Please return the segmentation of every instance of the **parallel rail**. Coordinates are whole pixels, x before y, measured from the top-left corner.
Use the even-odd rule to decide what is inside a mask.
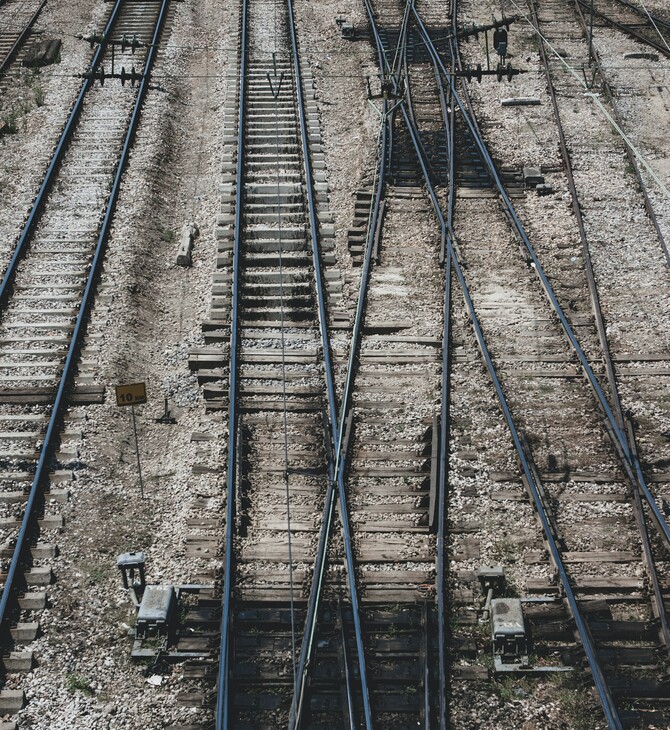
[[[463,293],[468,313],[471,318],[478,345],[482,353],[520,462],[523,472],[528,484],[551,557],[567,599],[580,636],[608,724],[612,728],[622,728],[612,696],[597,656],[592,636],[584,619],[571,586],[552,525],[543,500],[541,486],[536,483],[536,469],[525,449],[505,395],[489,350],[458,258],[452,242],[457,240],[454,228],[450,225],[447,249]],[[426,43],[435,57],[445,78],[450,85],[453,96],[479,146],[485,147],[469,115],[470,110],[461,100],[455,88],[453,77],[445,68],[433,44],[418,12],[414,9],[414,16]],[[492,160],[484,148],[484,158],[501,192],[504,192]]]
[[[33,27],[46,4],[48,0],[42,0],[38,7],[28,19],[26,23],[15,34],[4,31],[2,35],[8,35],[11,39],[11,44],[0,60],[0,74],[4,73],[13,61],[17,53],[29,35]],[[0,40],[4,40],[1,35]]]
[[[540,485],[535,483],[536,470],[514,423],[474,310],[473,304],[451,241],[456,240],[451,221],[448,226],[449,232],[448,251],[465,295],[466,305],[474,323],[476,336],[484,356],[507,422],[542,525],[553,562],[556,566],[585,650],[607,721],[612,728],[621,727],[617,711],[602,670],[588,626],[582,617],[562,561],[552,525],[552,518],[544,502]],[[418,13],[414,8],[414,15],[424,37],[451,88],[453,96],[460,108],[474,138],[520,233],[533,259],[546,291],[556,309],[564,329],[580,360],[600,404],[607,416],[609,430],[618,449],[630,478],[644,490],[640,464],[630,445],[621,424],[613,414],[595,377],[560,308],[518,219],[500,181],[477,128],[469,105],[462,102],[454,86],[453,77],[448,73],[431,41]],[[423,162],[426,185],[433,200],[435,196]],[[666,536],[667,525],[660,524],[661,535]],[[438,211],[441,226],[447,224]],[[421,155],[421,147],[416,144],[417,157]]]
[[[540,42],[539,46],[541,59],[547,79],[552,108],[552,112],[558,133],[560,150],[571,196],[572,206],[579,232],[586,268],[587,281],[598,337],[607,375],[609,393],[617,424],[627,432],[627,425],[622,409],[618,388],[599,297],[580,203],[572,169],[572,163],[560,115],[556,93],[544,42]],[[634,495],[635,509],[646,568],[651,583],[662,633],[666,647],[666,651],[670,654],[670,627],[657,571],[653,555],[637,482],[633,475],[629,473],[629,481]],[[537,3],[533,1],[531,13],[535,28],[540,34],[540,24],[537,8]],[[640,463],[633,447],[631,451],[636,463]]]
[[[215,722],[217,730],[229,727],[230,707],[230,641],[232,612],[231,606],[234,583],[234,551],[235,499],[237,458],[235,453],[238,423],[237,404],[239,301],[240,260],[242,221],[242,203],[244,191],[244,146],[245,112],[247,23],[248,0],[242,0],[241,15],[241,37],[238,114],[238,125],[235,226],[233,256],[230,365],[229,412],[228,417],[229,429],[226,491],[225,558],[220,642]]]
[[[445,78],[449,80],[455,101],[461,110],[463,118],[475,140],[480,153],[494,181],[506,210],[529,255],[542,286],[552,306],[555,310],[562,328],[588,380],[597,402],[610,426],[614,444],[628,468],[633,472],[663,540],[670,546],[670,528],[661,509],[649,489],[638,461],[632,451],[625,430],[619,426],[606,396],[555,294],[542,265],[518,216],[483,140],[470,106],[468,96],[464,100],[456,90],[453,78],[448,72],[441,59],[437,56],[438,63]],[[425,32],[425,27],[419,15],[415,15],[420,26]]]
[[[397,111],[406,125],[441,230],[445,283],[438,483],[437,602],[439,665],[439,728],[447,728],[448,642],[446,619],[446,492],[448,475],[449,401],[449,347],[452,274],[457,277],[506,421],[545,536],[545,540],[579,632],[607,722],[611,728],[622,727],[616,707],[602,669],[589,627],[582,615],[563,561],[554,520],[523,434],[517,429],[476,314],[455,247],[454,215],[455,153],[453,108],[458,107],[534,265],[546,294],[558,315],[563,330],[582,367],[605,418],[611,438],[630,479],[654,515],[662,538],[670,541],[670,530],[644,481],[641,467],[629,440],[613,380],[613,368],[609,367],[611,405],[563,312],[507,194],[481,136],[466,94],[460,95],[412,0],[407,4],[395,61],[391,64],[384,49],[370,0],[364,0],[383,80],[389,80],[399,89],[407,41],[407,24],[410,18],[416,23],[431,58],[440,87],[441,109],[449,153],[449,190],[446,216],[442,211],[440,199],[432,183],[430,167],[410,102],[401,102]],[[296,86],[314,265],[318,294],[321,338],[326,362],[329,433],[334,448],[314,570],[288,727],[301,728],[314,658],[315,638],[325,583],[328,544],[333,528],[338,497],[343,517],[344,549],[358,662],[358,678],[344,656],[349,721],[354,722],[352,686],[359,680],[366,730],[374,727],[366,663],[345,487],[348,456],[347,422],[350,414],[369,282],[393,136],[393,112],[385,99],[382,104],[376,174],[366,238],[361,282],[341,403],[337,418],[323,297],[319,289],[318,224],[314,211],[299,62],[291,0],[287,0],[294,75]],[[235,576],[234,549],[237,433],[239,426],[237,396],[239,291],[244,171],[245,77],[248,0],[243,0],[238,122],[237,189],[234,249],[229,418],[229,447],[227,480],[226,555],[217,694],[216,729],[231,727],[231,694],[234,678],[230,660]],[[431,709],[426,665],[425,718],[429,728]],[[340,609],[340,628],[344,641],[344,625]]]
[[[12,283],[15,276],[18,264],[25,254],[26,249],[37,225],[42,210],[58,174],[58,170],[62,162],[81,115],[84,99],[88,91],[92,88],[93,82],[92,78],[86,78],[83,82],[77,98],[59,139],[36,197],[15,247],[7,268],[0,283],[0,306],[4,306],[11,291]],[[108,37],[113,30],[124,3],[123,0],[117,0],[113,7],[103,33]],[[88,69],[90,75],[95,72],[103,59],[105,51],[101,44],[96,50]]]
[[[96,283],[104,255],[123,176],[141,114],[141,109],[149,86],[151,71],[157,55],[157,45],[166,17],[169,0],[163,0],[155,24],[152,42],[144,64],[143,73],[117,164],[113,184],[104,209],[104,216],[100,226],[86,283],[76,317],[65,360],[57,378],[58,385],[24,512],[0,602],[0,627],[6,632],[16,596],[18,579],[47,479],[47,465],[54,452],[59,437],[63,412],[67,399],[67,394],[75,372],[89,314],[93,303]],[[0,306],[6,307],[16,269],[20,260],[26,253],[40,211],[57,176],[57,169],[73,133],[80,113],[85,93],[91,82],[87,80],[84,84],[49,167],[46,176],[4,278],[0,292]],[[107,33],[112,31],[124,0],[117,0],[106,28]],[[102,58],[103,50],[98,49],[92,67],[96,66]]]
[[[629,162],[632,167],[640,190],[643,196],[646,211],[654,228],[666,260],[666,264],[670,267],[670,251],[660,226],[648,192],[647,187],[643,180],[638,159],[634,151],[626,143],[626,152]],[[624,124],[616,102],[616,97],[610,84],[595,47],[591,43],[590,50],[596,69],[601,80],[606,97],[610,101],[614,118],[620,128],[624,128]],[[588,29],[583,7],[576,1],[575,7],[584,35],[588,35]]]
[[[670,23],[656,16],[645,13],[642,9],[621,0],[617,0],[617,4],[628,12],[644,21],[643,26],[646,32],[642,32],[639,22],[635,24],[624,23],[594,6],[591,0],[575,0],[575,5],[581,11],[600,19],[612,27],[625,33],[634,39],[652,48],[670,59],[670,50],[667,43],[670,38]],[[656,40],[659,36],[663,42]]]
[[[328,465],[329,478],[319,542],[315,559],[314,579],[311,586],[289,723],[293,727],[299,727],[304,709],[304,699],[312,661],[317,620],[324,588],[328,544],[336,513],[335,508],[338,497],[343,518],[345,559],[347,563],[350,593],[358,651],[358,672],[364,687],[366,675],[360,617],[355,584],[355,567],[347,514],[347,503],[341,466],[343,420],[338,421],[331,351],[327,329],[326,305],[321,272],[319,226],[317,218],[311,161],[307,138],[307,129],[300,63],[292,2],[288,0],[287,6],[293,73],[296,91],[297,107],[310,233],[310,238],[321,342],[323,352],[329,432],[325,438],[337,447],[336,457]],[[226,560],[222,604],[221,637],[217,686],[216,729],[231,727],[231,699],[234,679],[230,661],[235,574],[234,531],[236,507],[235,503],[237,454],[236,449],[239,424],[238,400],[240,272],[242,220],[244,202],[246,109],[245,104],[248,45],[248,0],[243,0],[241,11],[240,67],[238,121],[235,219],[232,293],[229,407],[229,439],[225,549]]]

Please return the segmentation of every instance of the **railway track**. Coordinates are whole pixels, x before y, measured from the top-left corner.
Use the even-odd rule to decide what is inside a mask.
[[[7,69],[28,37],[41,12],[46,4],[46,0],[33,1],[25,0],[9,0],[0,5],[0,75]]]
[[[420,18],[425,13],[442,37],[439,9],[423,2],[417,11],[391,2],[367,10],[381,73],[380,129],[375,184],[358,195],[361,229],[349,242],[361,268],[361,282],[339,415],[327,356],[330,352],[319,264],[323,255],[312,192],[314,139],[306,137],[300,61],[290,5],[243,4],[238,93],[228,109],[230,154],[224,166],[224,206],[219,220],[220,258],[211,318],[204,329],[212,349],[199,353],[210,365],[198,367],[210,408],[228,410],[229,438],[226,534],[220,653],[211,668],[217,670],[216,727],[323,727],[334,724],[371,727],[448,726],[446,689],[450,682],[486,677],[489,671],[472,663],[482,634],[473,622],[478,563],[493,553],[475,521],[449,522],[454,635],[447,644],[445,496],[448,483],[450,377],[462,386],[466,379],[456,364],[450,371],[451,327],[463,341],[473,337],[451,310],[451,288],[458,282],[523,473],[520,490],[517,470],[500,473],[491,497],[505,506],[527,499],[537,514],[524,507],[523,531],[517,537],[520,565],[507,549],[498,560],[508,570],[508,590],[542,598],[525,609],[540,667],[557,659],[582,681],[581,666],[589,666],[609,726],[662,718],[662,597],[652,597],[639,573],[645,551],[647,576],[654,582],[656,540],[639,543],[646,530],[645,510],[655,512],[664,538],[669,530],[643,476],[623,420],[600,384],[612,368],[590,365],[607,341],[588,315],[593,300],[563,312],[488,153],[467,95],[448,83],[444,62],[458,57],[455,49],[435,49]],[[460,107],[459,136],[469,141],[464,157],[456,155],[454,108]],[[469,479],[467,449],[455,452],[456,473]],[[478,514],[476,495],[462,489],[459,506]],[[342,532],[332,519],[337,498],[343,510]],[[434,266],[442,251],[445,266],[444,288]],[[511,243],[514,228],[525,246],[523,257]],[[495,183],[507,213],[489,192]],[[509,443],[500,458],[510,461]]]
[[[102,389],[96,386],[74,386],[81,350],[85,343],[86,322],[92,303],[121,181],[158,50],[157,45],[169,14],[168,2],[115,3],[106,26],[107,39],[118,42],[124,34],[136,35],[143,45],[133,58],[129,51],[115,53],[118,66],[136,64],[143,72],[136,88],[112,83],[104,87],[94,82],[94,74],[104,67],[111,71],[107,47],[98,51],[23,229],[2,265],[0,339],[2,348],[0,405],[3,512],[3,586],[0,613],[7,676],[1,698],[3,715],[21,710],[24,700],[18,673],[32,667],[31,643],[39,628],[39,613],[46,603],[45,587],[54,579],[48,561],[58,548],[53,542],[63,523],[59,503],[67,499],[67,490],[59,489],[58,482],[66,481],[76,466],[76,450],[58,449],[58,441],[68,441],[66,406],[79,402],[101,402]]]
[[[328,249],[313,222],[309,185],[314,139],[305,139],[299,94],[299,62],[290,13],[285,6],[254,3],[243,5],[239,92],[235,101],[237,152],[230,165],[231,203],[220,218],[224,250],[236,252],[218,283],[229,284],[233,295],[231,317],[231,370],[239,379],[222,405],[228,408],[231,436],[229,495],[236,492],[236,504],[228,503],[227,568],[223,590],[222,633],[216,712],[217,726],[291,726],[316,727],[349,722],[392,727],[413,727],[418,717],[431,722],[434,609],[428,602],[432,588],[434,552],[428,532],[426,463],[430,464],[432,414],[438,374],[439,320],[431,322],[428,311],[441,300],[438,278],[427,293],[411,281],[428,276],[439,249],[420,222],[413,234],[417,241],[422,270],[408,269],[401,225],[409,206],[417,216],[426,208],[401,191],[389,197],[384,245],[384,265],[370,276],[369,235],[361,288],[370,296],[359,300],[340,415],[336,407],[329,363],[319,356],[329,352],[319,273],[312,268]],[[426,320],[415,326],[408,322],[411,297],[425,301]],[[410,419],[401,412],[418,385],[425,391]],[[400,299],[405,321],[388,321],[388,302]],[[399,427],[411,420],[403,441],[395,444],[389,423]],[[227,329],[220,324],[205,337],[225,340]],[[344,517],[338,528],[333,521],[336,496]],[[416,533],[405,545],[407,530]]]
[[[323,552],[317,550],[319,531],[318,516],[333,499],[334,467],[330,445],[337,440],[337,411],[325,301],[340,285],[334,263],[320,140],[310,73],[301,69],[290,6],[255,1],[242,3],[237,92],[229,103],[230,147],[224,185],[224,206],[219,220],[220,270],[215,276],[215,296],[211,320],[204,333],[207,343],[227,343],[219,367],[198,369],[201,382],[211,382],[209,406],[228,410],[229,431],[227,520],[225,542],[226,569],[222,600],[221,646],[219,655],[216,712],[216,727],[275,726],[288,720],[298,680],[299,652],[309,644],[302,639],[310,612],[313,573],[324,569],[327,534],[322,536]],[[232,294],[232,309],[228,311],[226,294]],[[324,687],[327,699],[332,688]]]
[[[649,12],[644,3],[627,2],[629,0],[600,0],[594,4],[587,0],[576,0],[577,5],[581,8],[581,12],[589,15],[589,27],[609,26],[625,33],[635,40],[650,47],[665,56],[670,58],[670,23],[667,18]]]
[[[225,569],[217,589],[204,588],[181,622],[211,657],[186,663],[185,678],[205,678],[206,691],[191,701],[213,706],[216,727],[449,727],[460,695],[490,699],[491,691],[470,680],[501,680],[489,671],[490,630],[480,611],[477,569],[484,563],[505,565],[508,593],[541,600],[524,603],[534,669],[559,664],[578,684],[594,682],[610,728],[638,722],[667,723],[665,662],[667,645],[664,541],[670,533],[656,501],[665,453],[654,463],[653,425],[637,419],[640,458],[628,427],[641,379],[619,367],[636,340],[621,333],[614,344],[604,326],[636,303],[624,297],[617,303],[581,271],[590,267],[588,225],[579,230],[581,249],[560,253],[543,273],[547,248],[537,253],[519,220],[527,210],[518,189],[514,207],[505,191],[519,174],[503,176],[491,159],[466,92],[446,70],[459,63],[440,4],[422,0],[414,6],[391,0],[366,5],[384,93],[375,103],[381,121],[374,182],[358,193],[358,228],[350,235],[351,253],[362,268],[353,324],[341,299],[342,277],[336,267],[324,161],[312,77],[300,58],[291,3],[244,0],[233,96],[226,102],[221,209],[215,230],[219,251],[204,345],[190,354],[211,414],[228,424],[226,512],[222,538]],[[0,444],[4,449],[8,584],[0,609],[14,642],[4,670],[31,666],[28,643],[43,591],[29,590],[52,580],[47,557],[55,551],[47,531],[61,526],[56,503],[67,496],[53,489],[45,501],[40,488],[61,478],[75,458],[52,448],[69,391],[95,275],[143,92],[92,83],[107,58],[99,54],[51,169],[59,179],[45,184],[0,285],[2,357],[0,399],[6,409]],[[154,37],[144,4],[128,4],[113,33]],[[21,480],[31,488],[28,513],[41,517],[38,543],[32,516],[16,521]],[[6,702],[22,703],[19,679],[9,681]],[[117,55],[117,68],[145,61],[146,46],[137,56]],[[330,338],[333,331],[352,335],[347,348]],[[579,694],[589,713],[598,711],[586,692]],[[97,394],[74,389],[74,401]],[[192,520],[215,531],[217,520]],[[478,347],[491,382],[483,381]]]
[[[549,542],[552,543],[552,533],[560,543],[554,542],[550,551],[555,569],[563,573],[565,590],[571,592],[570,581],[579,586],[579,590],[588,592],[589,574],[595,579],[603,568],[586,568],[582,565],[578,567],[569,564],[580,563],[585,556],[587,563],[591,558],[597,563],[597,539],[592,528],[584,526],[579,534],[579,523],[575,515],[574,505],[561,504],[562,499],[572,502],[580,502],[580,497],[575,495],[574,480],[569,479],[570,467],[569,463],[564,464],[558,471],[563,471],[563,475],[557,481],[564,481],[561,488],[543,486],[536,464],[538,460],[537,454],[541,454],[541,459],[546,461],[546,469],[551,473],[558,464],[557,455],[552,453],[550,431],[558,425],[554,443],[559,444],[569,430],[576,427],[578,419],[572,416],[569,425],[556,423],[556,415],[559,411],[558,404],[552,405],[550,414],[537,406],[537,393],[532,395],[527,391],[525,407],[517,401],[520,410],[516,411],[515,400],[521,392],[530,387],[533,378],[542,377],[536,364],[529,372],[523,372],[521,383],[519,378],[518,365],[509,365],[513,362],[519,362],[519,357],[530,362],[536,362],[548,357],[548,361],[564,360],[564,357],[555,357],[557,352],[546,353],[547,346],[552,347],[547,339],[538,349],[538,342],[550,336],[543,325],[540,332],[536,331],[525,341],[532,342],[533,346],[526,356],[518,355],[525,337],[521,334],[510,339],[509,333],[503,338],[500,333],[509,325],[517,332],[520,320],[524,318],[523,311],[529,306],[534,307],[527,292],[506,293],[502,300],[514,302],[509,312],[509,322],[505,325],[499,318],[500,311],[506,306],[497,299],[495,292],[500,292],[510,285],[503,282],[511,272],[507,267],[511,261],[503,256],[498,267],[491,268],[486,262],[491,256],[502,255],[496,246],[497,255],[493,250],[482,246],[482,233],[471,235],[469,228],[470,224],[477,220],[476,210],[467,210],[467,202],[457,200],[454,213],[457,223],[462,216],[468,221],[467,225],[457,224],[459,251],[469,270],[485,273],[494,277],[488,284],[483,284],[479,274],[472,274],[475,278],[477,294],[474,298],[476,304],[469,303],[470,315],[476,325],[477,340],[482,351],[488,353],[488,342],[492,343],[492,348],[496,353],[495,362],[486,357],[487,365],[497,387],[499,398],[503,405],[509,426],[518,441],[516,445],[519,456],[526,472],[526,485],[534,500]],[[620,727],[621,720],[610,692],[609,683],[619,691],[618,697],[619,709],[624,700],[621,694],[622,687],[627,686],[632,695],[639,692],[636,702],[636,712],[626,718],[628,722],[636,722],[645,717],[645,712],[650,711],[647,720],[658,721],[662,716],[662,706],[660,710],[655,698],[658,686],[652,680],[644,690],[642,681],[636,685],[635,678],[644,675],[644,669],[639,667],[640,657],[644,652],[641,646],[632,645],[628,648],[629,657],[613,671],[610,647],[598,636],[594,645],[593,635],[589,636],[590,629],[584,624],[585,633],[582,637],[596,682],[600,686],[601,695],[610,727]],[[616,452],[622,448],[615,442],[615,450],[605,443],[597,444],[593,443],[589,444],[594,474],[599,474],[603,464],[604,452],[598,455],[597,450],[605,446],[605,451],[609,450],[609,463],[615,470],[620,459]],[[649,595],[643,595],[640,599],[640,614],[643,618],[641,624],[645,621],[655,622],[659,609],[663,614],[663,598],[659,594],[649,602]],[[614,611],[622,609],[622,605],[628,604],[627,599],[616,596],[616,587],[624,584],[613,577],[611,590],[615,591],[608,602],[606,592],[604,595],[610,612],[609,619],[616,618]],[[578,623],[584,619],[579,615],[581,611],[589,612],[588,603],[584,601],[584,596],[580,596],[579,605],[587,607],[577,608],[577,602],[571,599],[573,617]],[[636,525],[630,512],[625,519],[629,532],[627,545],[636,544]],[[613,502],[621,499],[621,493],[616,494],[614,484],[610,490],[591,489],[591,494],[600,494],[599,499],[606,503],[608,500],[607,491],[611,492]],[[583,445],[588,443],[587,433],[593,434],[596,423],[584,426],[583,439],[572,441],[570,436],[566,443],[579,443]],[[533,447],[530,446],[528,438],[521,433],[516,423],[522,424],[525,432],[530,430],[543,435],[533,437]],[[523,280],[524,275],[529,276],[522,268],[514,268],[514,275],[509,279],[517,283]],[[572,554],[568,548],[572,545],[589,546],[589,551],[579,551],[582,555]],[[535,313],[528,319],[528,325],[531,329],[544,320]],[[634,551],[630,555],[633,572],[640,561],[640,554]],[[547,396],[552,390],[551,386],[543,385],[541,402],[545,404]],[[487,210],[486,220],[488,226],[496,217],[496,210]],[[605,660],[607,680],[603,674],[598,654],[609,657]],[[625,626],[621,626],[621,636],[633,636],[636,631],[630,627],[627,633]],[[664,682],[661,662],[657,667],[657,682]],[[564,332],[569,333],[577,322],[571,326],[566,319],[563,323]],[[642,662],[648,661],[649,654],[654,654],[653,639],[646,638],[651,644],[650,651]],[[575,402],[588,397],[588,389],[580,396],[575,393]],[[560,396],[553,396],[563,400],[567,388],[563,385]],[[548,373],[553,379],[557,374],[555,365],[548,366],[555,371]],[[487,289],[493,294],[494,301],[487,301]],[[544,288],[552,299],[553,294],[545,281]],[[477,309],[483,312],[480,317],[481,327],[477,320]],[[589,368],[588,362],[581,356],[582,366]],[[586,492],[583,498],[588,501],[594,498]],[[551,482],[557,482],[556,475],[549,475]],[[534,266],[539,269],[539,261],[533,257]],[[486,331],[492,325],[491,334],[487,336]],[[466,250],[470,239],[470,255]],[[623,469],[630,472],[630,464]],[[528,251],[533,251],[526,240]],[[463,113],[466,114],[466,107],[461,106]],[[489,311],[494,303],[495,312]],[[495,320],[491,323],[487,327],[487,320]],[[476,134],[475,128],[471,127],[472,134]],[[615,676],[618,672],[627,677]],[[647,568],[653,572],[653,564]],[[611,412],[608,417],[614,422]],[[530,485],[536,480],[535,488]],[[501,229],[501,239],[505,235]],[[535,581],[536,585],[540,585],[541,581]],[[511,219],[515,217],[510,210]],[[501,373],[500,380],[496,371]],[[582,459],[586,454],[579,454]],[[509,199],[505,204],[509,207]],[[500,224],[504,225],[504,217]],[[632,491],[637,488],[633,484]],[[458,265],[456,259],[453,264]],[[508,349],[507,354],[503,354]]]

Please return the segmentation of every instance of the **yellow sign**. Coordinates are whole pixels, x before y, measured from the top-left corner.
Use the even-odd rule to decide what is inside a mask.
[[[135,384],[119,385],[115,387],[117,404],[119,406],[129,406],[143,404],[147,402],[145,383],[133,383]]]

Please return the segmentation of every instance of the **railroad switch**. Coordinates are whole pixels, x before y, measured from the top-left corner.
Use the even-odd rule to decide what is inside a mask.
[[[539,196],[549,195],[555,191],[552,185],[545,183],[545,178],[541,173],[540,169],[532,167],[523,167],[523,179],[525,187],[529,189],[534,189]]]
[[[523,179],[525,187],[530,188],[536,188],[536,186],[545,184],[545,179],[539,168],[529,167],[523,167]]]
[[[380,80],[380,93],[373,94],[370,82],[370,77],[366,76],[368,95],[368,100],[382,99],[389,101],[402,100],[404,96],[404,91],[402,87],[398,87],[394,79],[389,77],[382,77]]]
[[[477,574],[483,592],[486,596],[486,601],[482,616],[482,620],[488,620],[490,606],[494,593],[501,593],[505,584],[505,574],[503,566],[481,566]]]
[[[483,566],[477,574],[483,589],[488,593],[485,614],[490,614],[491,638],[495,673],[512,673],[530,675],[540,675],[555,672],[573,672],[573,667],[561,665],[534,664],[530,658],[532,645],[531,635],[525,624],[524,604],[561,604],[561,597],[508,598],[504,597],[492,599],[492,592],[501,590],[504,584],[504,571],[502,567]]]
[[[171,626],[176,604],[175,589],[170,585],[153,585],[145,588],[137,615],[136,624],[136,637],[148,638],[150,636],[167,636]]]
[[[130,591],[136,605],[140,605],[138,596],[143,592],[146,585],[145,570],[145,552],[138,551],[126,553],[119,555],[117,559],[117,566],[121,572],[123,585],[124,588]],[[134,580],[137,574],[138,580]]]
[[[201,600],[209,606],[214,586],[197,584],[177,585],[147,585],[145,575],[145,553],[139,551],[118,555],[117,563],[122,575],[123,587],[127,589],[137,610],[135,627],[129,629],[129,636],[133,639],[131,658],[138,660],[153,660],[154,667],[160,659],[177,661],[189,658],[205,658],[209,653],[206,641],[197,635],[207,624],[207,612],[201,608]]]
[[[491,600],[491,628],[495,670],[499,672],[530,668],[529,657],[529,643],[526,630],[521,600],[517,598],[501,598]]]
[[[342,18],[337,17],[335,21],[341,33],[343,39],[350,40],[356,40],[359,36],[358,32],[355,26],[351,23]]]

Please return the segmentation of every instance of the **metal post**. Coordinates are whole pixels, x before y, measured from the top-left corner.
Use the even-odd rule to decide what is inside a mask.
[[[485,31],[484,35],[485,35],[486,50],[487,66],[487,70],[490,71],[490,59],[489,48],[488,31]]]
[[[591,0],[590,12],[589,31],[589,68],[592,64],[593,54],[593,48],[592,44],[593,36],[593,28],[594,6],[594,0]]]
[[[144,491],[142,473],[141,469],[140,456],[137,431],[135,411],[134,404],[131,407],[133,426],[135,440],[136,450],[137,463],[141,493],[141,498],[144,499]]]

